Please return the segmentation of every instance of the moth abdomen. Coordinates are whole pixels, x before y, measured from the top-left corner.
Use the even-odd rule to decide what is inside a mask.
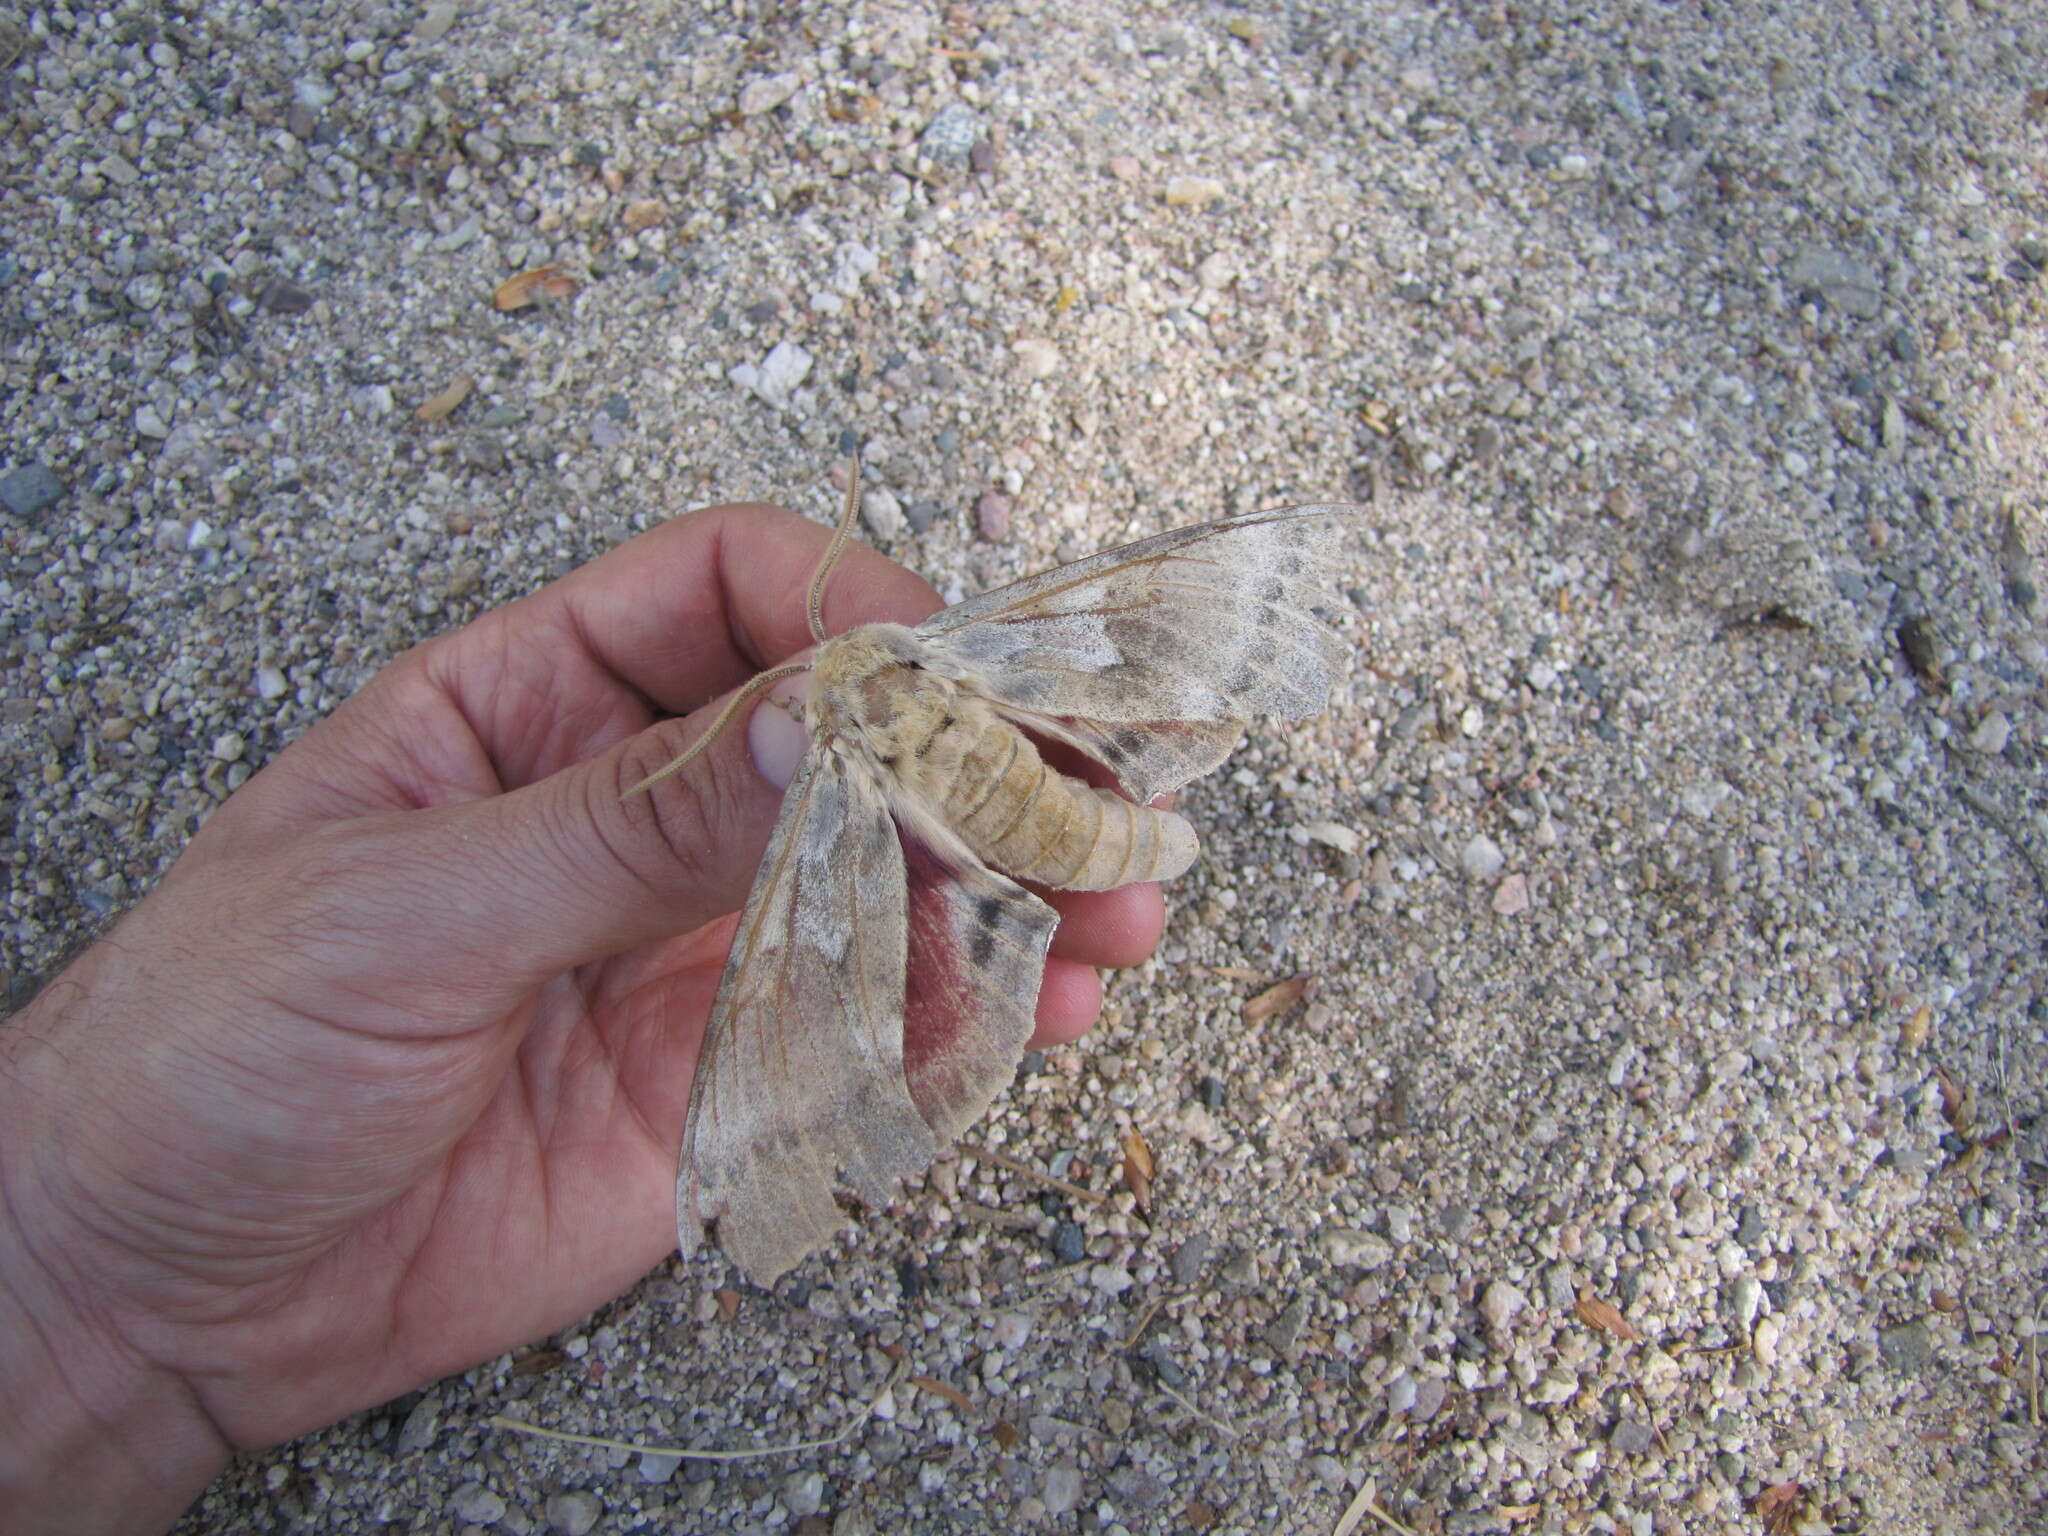
[[[1015,877],[1063,889],[1098,890],[1136,881],[1166,879],[1185,871],[1199,851],[1192,829],[1177,815],[1134,804],[1113,792],[1086,785],[1049,767],[1030,738],[990,709],[978,707],[963,710],[947,729],[950,750],[932,754],[953,764],[950,775],[927,790],[942,818],[978,856]]]

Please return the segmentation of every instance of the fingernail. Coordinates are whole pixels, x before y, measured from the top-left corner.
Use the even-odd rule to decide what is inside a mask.
[[[808,675],[800,675],[776,684],[753,710],[748,727],[748,743],[753,762],[762,776],[778,788],[786,788],[810,742],[807,730],[785,705],[787,701],[804,698],[808,691]]]

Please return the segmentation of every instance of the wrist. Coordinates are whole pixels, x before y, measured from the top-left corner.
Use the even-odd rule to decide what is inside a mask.
[[[32,1009],[6,1026],[16,1047],[0,1080],[0,1510],[6,1535],[165,1530],[225,1465],[231,1451],[186,1381],[128,1344],[95,1294],[85,1242],[69,1239],[63,1224],[36,1193],[36,1166],[44,1133],[26,1092],[38,1075],[35,1057],[50,1037]]]

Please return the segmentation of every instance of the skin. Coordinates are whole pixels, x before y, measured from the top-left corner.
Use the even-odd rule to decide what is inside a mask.
[[[808,645],[801,594],[828,532],[775,507],[740,504],[682,517],[543,590],[405,655],[249,782],[206,825],[154,892],[0,1031],[0,1530],[127,1531],[166,1527],[236,1451],[288,1439],[565,1326],[632,1284],[674,1247],[674,1162],[701,1034],[734,924],[793,766],[790,720],[771,705],[644,796],[621,793],[694,740],[735,685]],[[1092,894],[1046,893],[1063,914],[1037,1007],[1040,1044],[1076,1039],[1100,1011],[1098,967],[1136,964],[1157,944],[1163,913],[1156,885]],[[941,605],[928,585],[870,551],[851,548],[833,577],[824,609],[830,633],[869,621],[915,622]]]

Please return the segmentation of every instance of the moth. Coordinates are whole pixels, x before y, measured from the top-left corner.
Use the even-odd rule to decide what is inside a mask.
[[[1302,719],[1326,709],[1346,648],[1311,610],[1329,590],[1346,528],[1366,509],[1343,503],[1243,514],[1097,554],[953,605],[917,625],[867,624],[828,638],[821,622],[822,592],[857,510],[858,459],[842,517],[808,590],[812,658],[758,675],[689,751],[635,787],[635,793],[682,769],[762,687],[807,668],[813,679],[802,713],[810,737],[746,903],[709,1019],[688,1109],[676,1191],[680,1250],[693,1253],[714,1221],[721,1247],[755,1283],[767,1285],[832,1239],[844,1221],[833,1192],[843,1186],[870,1207],[887,1203],[898,1180],[922,1172],[1009,1084],[1028,1042],[1056,912],[1019,882],[1082,891],[1180,875],[1197,857],[1197,838],[1185,819],[1147,803],[1221,764],[1257,715]],[[1105,767],[1125,793],[1091,786],[1050,766],[1038,742],[1063,743]]]

